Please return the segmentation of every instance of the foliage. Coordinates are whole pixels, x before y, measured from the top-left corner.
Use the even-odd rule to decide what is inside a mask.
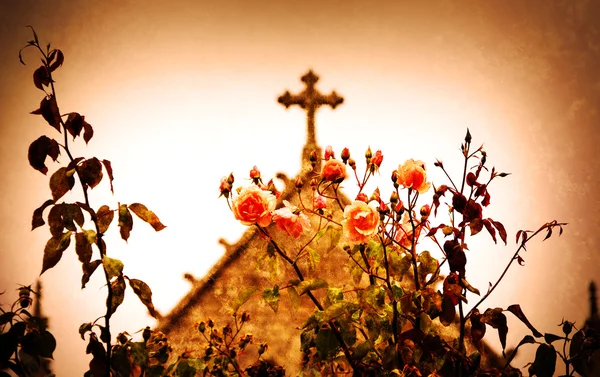
[[[155,318],[159,316],[152,302],[152,293],[147,283],[124,275],[124,263],[107,255],[107,246],[103,238],[116,216],[121,238],[127,242],[133,227],[132,213],[159,231],[165,228],[156,214],[140,203],[92,206],[87,195],[106,177],[114,194],[112,163],[105,159],[72,156],[68,138],[83,138],[86,144],[93,138],[94,130],[81,113],[60,113],[53,74],[64,62],[63,52],[48,45],[43,49],[33,28],[33,38],[18,54],[23,65],[22,51],[32,46],[42,56],[42,65],[32,74],[35,87],[45,93],[38,109],[33,111],[64,137],[62,143],[45,135],[30,143],[28,157],[31,166],[46,176],[48,156],[56,163],[61,152],[67,153],[67,164],[56,169],[49,179],[51,197],[33,212],[32,229],[48,225],[51,236],[44,249],[42,273],[56,266],[74,238],[75,250],[82,265],[82,289],[100,265],[105,275],[107,294],[105,315],[80,326],[81,339],[88,337],[87,353],[93,356],[86,376],[225,376],[284,376],[285,369],[262,358],[268,345],[259,343],[256,358],[248,356],[255,337],[242,331],[251,316],[246,312],[239,314],[240,307],[259,290],[266,305],[279,315],[281,292],[288,292],[296,308],[304,297],[315,309],[302,324],[289,324],[301,328],[302,375],[439,376],[519,376],[521,372],[509,365],[521,345],[538,344],[536,356],[529,368],[530,375],[552,376],[559,356],[566,365],[565,375],[585,373],[590,355],[599,348],[597,332],[587,327],[577,330],[572,322],[562,321],[563,336],[538,332],[516,303],[506,308],[481,308],[485,301],[497,287],[513,263],[524,263],[521,253],[539,233],[549,239],[557,229],[560,236],[566,223],[551,221],[534,230],[521,230],[516,233],[516,250],[500,277],[484,291],[472,286],[467,279],[468,239],[486,232],[496,244],[499,240],[508,246],[509,237],[502,222],[483,215],[491,202],[491,183],[510,174],[490,169],[483,146],[474,149],[469,129],[460,148],[464,161],[462,172],[454,180],[439,159],[433,165],[442,170],[449,181],[437,187],[427,180],[426,163],[409,158],[392,173],[390,200],[383,200],[379,187],[368,196],[364,190],[383,164],[383,152],[366,149],[364,171],[360,171],[346,147],[337,160],[332,147],[327,148],[323,159],[314,152],[310,154],[311,171],[296,180],[297,201],[278,203],[279,193],[271,180],[266,186],[257,167],[250,171],[250,184],[234,189],[233,173],[221,180],[220,191],[238,221],[255,228],[266,239],[264,256],[287,264],[296,277],[267,287],[245,287],[232,305],[234,322],[219,329],[212,320],[199,323],[194,331],[201,333],[204,345],[175,356],[164,333],[146,327],[139,342],[123,331],[112,344],[110,320],[122,302],[128,285]],[[2,354],[0,368],[8,368],[18,375],[30,375],[43,358],[51,358],[56,343],[43,324],[28,313],[30,287],[23,287],[18,302],[0,316]],[[530,331],[502,364],[492,362],[493,354],[482,341],[488,328],[497,334],[504,352],[508,329],[506,313],[516,316]],[[317,242],[326,235],[330,238],[329,249],[344,250],[347,256],[347,273],[341,285],[319,274],[318,264],[326,263]],[[340,184],[354,178],[359,190],[354,202],[340,194]],[[60,200],[79,182],[83,199],[69,203]],[[448,338],[445,328],[457,328],[457,336]],[[425,249],[425,239],[438,249],[435,253]],[[272,279],[280,277],[275,263],[266,263],[273,266]],[[467,312],[464,305],[470,300],[478,300]],[[563,341],[562,351],[554,348],[555,341]]]

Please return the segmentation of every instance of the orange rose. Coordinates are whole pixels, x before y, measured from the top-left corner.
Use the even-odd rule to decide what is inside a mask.
[[[366,243],[370,237],[377,233],[379,222],[379,215],[376,209],[361,201],[355,201],[350,205],[346,206],[344,213],[344,220],[342,220],[342,227],[345,235],[351,243]]]
[[[234,199],[232,208],[235,218],[241,221],[245,225],[257,224],[264,227],[270,225],[272,217],[271,212],[275,209],[276,203],[276,198],[271,192],[265,191],[253,184],[242,189],[238,196]]]
[[[406,161],[403,165],[400,165],[397,171],[397,179],[396,183],[406,188],[411,188],[418,191],[421,194],[429,190],[430,186],[430,182],[426,182],[425,164],[421,161],[416,161],[411,159]]]
[[[284,231],[293,237],[297,239],[306,231],[310,230],[310,222],[308,217],[306,214],[302,213],[297,214],[297,208],[291,205],[286,201],[284,200],[285,207],[276,210],[273,214],[273,220],[280,230]]]
[[[345,165],[340,161],[332,158],[332,159],[327,160],[323,167],[321,174],[324,179],[331,182],[340,182],[347,177]]]

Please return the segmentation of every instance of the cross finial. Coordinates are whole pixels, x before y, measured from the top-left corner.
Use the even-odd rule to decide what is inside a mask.
[[[344,99],[338,95],[334,90],[328,95],[321,94],[314,86],[320,78],[310,69],[306,74],[301,77],[301,81],[306,84],[306,88],[299,94],[293,95],[288,91],[278,98],[278,102],[288,108],[293,105],[298,105],[307,112],[307,140],[303,152],[303,163],[308,163],[310,153],[315,150],[320,159],[321,151],[316,142],[315,123],[314,125],[315,112],[320,106],[329,105],[334,109],[339,105],[343,103]]]

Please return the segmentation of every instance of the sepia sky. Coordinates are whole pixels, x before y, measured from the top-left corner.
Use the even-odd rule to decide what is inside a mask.
[[[296,94],[303,89],[299,77],[311,68],[321,77],[317,86],[325,95],[334,90],[346,99],[337,110],[323,109],[316,114],[317,140],[321,146],[332,145],[337,154],[346,146],[358,158],[369,147],[383,150],[384,159],[378,184],[384,197],[389,197],[391,171],[408,158],[424,160],[435,185],[448,183],[432,163],[439,157],[458,180],[462,163],[459,148],[468,126],[475,144],[484,144],[490,166],[512,174],[491,184],[492,203],[484,214],[504,223],[509,234],[509,246],[495,245],[486,233],[469,241],[468,268],[470,283],[483,291],[496,280],[515,250],[514,235],[520,228],[533,230],[554,219],[570,223],[561,237],[533,241],[523,255],[525,266],[514,266],[483,308],[520,304],[532,323],[542,332],[556,332],[563,317],[582,324],[588,313],[587,288],[591,279],[598,279],[600,228],[599,170],[600,40],[595,20],[600,16],[600,1],[432,1],[415,3],[406,1],[174,1],[142,0],[65,1],[0,0],[0,287],[2,304],[13,302],[19,284],[33,284],[41,271],[43,248],[50,235],[45,226],[31,232],[31,212],[51,196],[47,179],[60,165],[48,162],[48,177],[31,168],[27,160],[28,145],[41,135],[60,137],[41,117],[28,114],[37,107],[44,94],[33,86],[32,73],[40,62],[32,49],[24,52],[25,67],[18,62],[18,51],[32,36],[26,25],[34,26],[41,40],[63,50],[66,62],[54,75],[61,113],[76,111],[86,116],[96,133],[87,147],[78,139],[73,145],[73,154],[113,161],[115,196],[110,195],[108,182],[103,182],[90,193],[91,206],[141,202],[157,213],[167,228],[157,234],[136,218],[128,244],[119,238],[115,220],[106,238],[109,255],[124,261],[126,275],[146,281],[152,287],[156,308],[165,315],[191,287],[182,277],[186,271],[200,278],[222,254],[219,237],[234,243],[246,228],[236,222],[223,200],[217,199],[219,179],[233,171],[240,185],[254,164],[269,178],[281,170],[291,177],[299,172],[300,156],[306,133],[305,117],[301,109],[284,109],[275,99],[287,89]],[[105,291],[100,274],[95,274],[85,290],[80,289],[81,267],[71,246],[56,267],[44,273],[44,309],[58,342],[54,366],[57,375],[81,375],[87,368],[86,342],[79,339],[78,326],[102,315]],[[137,299],[129,292],[114,317],[113,330],[133,333],[153,322]],[[529,330],[510,315],[508,345],[514,347]],[[79,185],[64,200],[82,200]],[[531,352],[512,363],[521,367],[531,359]],[[489,330],[486,339],[498,346],[495,333]],[[344,187],[351,197],[355,189],[349,180]],[[440,214],[434,223],[447,220]]]

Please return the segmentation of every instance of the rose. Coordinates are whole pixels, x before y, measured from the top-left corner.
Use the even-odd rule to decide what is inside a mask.
[[[257,224],[264,227],[270,225],[272,217],[271,212],[275,209],[276,203],[276,199],[274,195],[268,191],[263,190],[255,185],[250,185],[242,189],[237,197],[233,200],[232,210],[236,219],[240,220],[245,225]]]
[[[326,198],[318,194],[314,197],[313,202],[313,209],[315,210],[324,209],[327,207]]]
[[[377,167],[378,168],[381,166],[383,158],[383,155],[381,150],[377,150],[371,160],[371,163]]]
[[[410,217],[408,213],[404,213],[402,223],[398,225],[396,236],[395,238],[396,242],[406,250],[411,250],[413,243],[413,226],[411,223]],[[421,230],[421,224],[415,224],[415,244],[420,236]]]
[[[342,221],[343,232],[350,242],[355,243],[366,243],[370,237],[374,235],[377,232],[379,223],[379,215],[376,209],[361,201],[355,201],[350,205],[346,206],[344,210],[344,218]]]
[[[426,181],[425,164],[421,161],[416,161],[411,159],[406,161],[403,165],[400,165],[397,171],[397,178],[396,183],[406,188],[410,188],[416,190],[421,194],[427,191],[430,187],[430,183]]]
[[[273,220],[278,227],[280,229],[296,239],[300,237],[304,232],[310,230],[310,222],[308,217],[306,214],[302,213],[297,214],[297,208],[291,205],[286,201],[284,202],[285,207],[276,210],[273,214]]]
[[[321,174],[323,178],[327,181],[334,182],[340,182],[347,177],[345,165],[340,161],[332,158],[327,161],[324,165]]]

